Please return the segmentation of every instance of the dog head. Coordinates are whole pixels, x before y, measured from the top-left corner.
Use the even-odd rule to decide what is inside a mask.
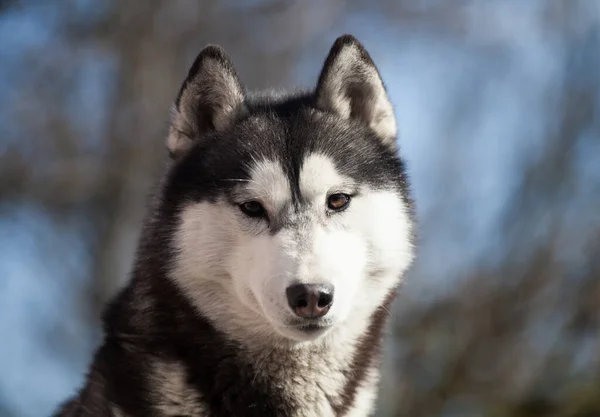
[[[172,211],[175,231],[170,243],[174,254],[171,276],[203,313],[223,326],[244,328],[264,335],[275,334],[296,341],[314,340],[332,329],[344,325],[355,326],[366,320],[395,287],[412,260],[410,199],[404,167],[396,148],[396,123],[392,107],[377,69],[363,46],[353,36],[345,35],[337,39],[326,60],[315,90],[306,94],[250,96],[246,93],[231,62],[220,47],[208,46],[197,57],[176,99],[167,144],[174,161],[164,185],[163,201]]]

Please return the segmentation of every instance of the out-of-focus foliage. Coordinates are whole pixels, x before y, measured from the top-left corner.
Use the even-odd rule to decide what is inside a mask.
[[[11,0],[0,2],[0,288],[0,416],[45,416],[80,383],[100,335],[100,313],[105,302],[127,278],[149,190],[164,166],[164,139],[171,102],[196,53],[208,42],[224,45],[249,88],[312,86],[331,42],[341,33],[352,32],[364,42],[382,72],[399,117],[401,150],[409,165],[419,218],[419,256],[397,300],[387,344],[378,416],[514,416],[583,417],[600,416],[600,2],[593,0],[522,0],[390,1],[294,0],[280,1],[154,0],[142,2],[123,0],[69,0],[59,1]]]

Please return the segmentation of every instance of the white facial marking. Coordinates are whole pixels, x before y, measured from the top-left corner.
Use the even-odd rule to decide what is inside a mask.
[[[353,185],[353,180],[343,176],[337,171],[330,158],[321,154],[312,154],[305,159],[301,169],[299,185],[302,196],[308,200],[313,201],[321,197],[324,205],[327,193],[333,191],[343,192],[345,188]]]
[[[256,235],[247,231],[250,227],[242,223],[242,215],[239,209],[226,202],[220,201],[215,203],[205,202],[190,205],[184,209],[181,215],[181,225],[175,238],[175,244],[178,251],[175,267],[171,273],[171,277],[198,309],[220,329],[241,340],[250,339],[254,337],[268,340],[275,332],[262,313],[252,293],[248,290],[245,266],[256,264],[261,265],[261,258],[244,259],[242,254],[252,242],[251,237]],[[242,276],[232,273],[238,268]],[[243,239],[250,239],[245,244]]]
[[[260,160],[254,164],[250,172],[250,180],[245,188],[248,195],[249,199],[257,199],[272,213],[281,209],[291,198],[291,193],[288,179],[283,170],[278,162],[266,160]]]

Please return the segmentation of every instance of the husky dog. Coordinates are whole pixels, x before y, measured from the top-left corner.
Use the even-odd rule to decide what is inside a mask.
[[[396,147],[397,130],[394,112],[376,66],[360,42],[349,34],[336,39],[313,91],[293,94],[247,94],[232,64],[220,46],[207,46],[197,57],[175,100],[167,143],[172,158],[142,232],[130,282],[110,304],[104,314],[105,340],[95,355],[84,387],[54,415],[59,416],[175,417],[276,416],[315,417],[372,415],[377,392],[380,345],[384,325],[395,290],[413,258],[413,213],[405,167]]]

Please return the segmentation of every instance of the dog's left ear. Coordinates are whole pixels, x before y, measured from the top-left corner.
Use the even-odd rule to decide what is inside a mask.
[[[337,39],[332,47],[319,77],[316,91],[317,107],[325,111],[333,113],[344,118],[358,120],[370,127],[377,135],[383,143],[395,150],[397,129],[394,111],[379,73],[369,54],[358,40],[351,35],[343,35]]]
[[[234,66],[222,48],[214,45],[209,45],[202,50],[194,61],[174,103],[167,141],[167,146],[172,157],[176,158],[185,153],[203,134],[213,131],[223,131],[231,127],[244,111],[245,107],[245,93]]]

